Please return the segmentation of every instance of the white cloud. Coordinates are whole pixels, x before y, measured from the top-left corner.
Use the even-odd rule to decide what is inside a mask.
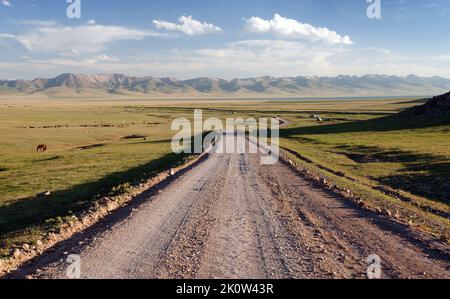
[[[245,29],[247,32],[260,34],[265,33],[275,34],[275,35],[292,38],[306,38],[314,40],[321,40],[333,44],[343,44],[348,45],[353,44],[349,36],[343,36],[325,27],[315,27],[307,23],[302,23],[296,20],[283,17],[276,13],[273,18],[269,20],[265,20],[259,17],[252,17],[246,20],[246,25]]]
[[[157,29],[161,29],[171,31],[178,31],[190,36],[222,32],[221,28],[211,23],[201,22],[194,19],[190,16],[183,16],[179,18],[180,24],[173,23],[165,21],[159,20],[154,20],[153,22]]]
[[[15,39],[15,36],[10,34],[8,34],[0,33],[0,39],[4,38],[6,39],[10,38],[8,39]]]
[[[96,57],[96,59],[97,61],[102,62],[118,62],[119,60],[119,59],[115,57],[111,57],[105,54],[101,54]]]
[[[4,6],[11,7],[12,7],[12,6],[11,2],[6,0],[2,0],[1,2]]]
[[[103,51],[109,43],[122,40],[141,40],[147,37],[158,36],[164,36],[155,32],[118,26],[89,25],[69,26],[63,26],[51,21],[23,21],[21,24],[34,25],[27,33],[15,36],[8,34],[1,34],[5,37],[13,38],[23,45],[28,50],[34,52],[44,52],[64,54],[64,53],[79,54],[99,53]]]
[[[92,19],[90,21],[89,19],[86,23],[89,25],[96,25],[96,21]]]

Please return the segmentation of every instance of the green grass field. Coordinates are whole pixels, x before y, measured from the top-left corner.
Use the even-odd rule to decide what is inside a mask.
[[[249,117],[278,116],[290,122],[281,131],[281,145],[297,153],[305,159],[298,161],[307,167],[327,175],[373,202],[379,201],[380,207],[393,201],[373,188],[381,186],[397,191],[413,200],[414,208],[423,207],[449,214],[450,150],[450,123],[445,120],[436,121],[401,119],[381,119],[422,102],[411,99],[374,99],[368,100],[272,101],[82,101],[33,102],[0,100],[0,229],[3,251],[17,243],[28,242],[42,232],[46,221],[81,211],[97,199],[111,193],[114,187],[126,183],[136,184],[183,161],[187,157],[170,153],[170,142],[175,132],[169,130],[172,119],[182,116],[192,118],[194,108],[204,109],[204,117]],[[441,223],[445,231],[449,228],[448,219],[428,213],[421,216],[432,218],[433,223]],[[309,116],[313,113],[329,119],[326,123],[319,123]],[[46,144],[49,149],[44,153],[35,152],[38,144]],[[51,190],[51,195],[44,198],[36,195]],[[412,203],[393,203],[407,209]]]

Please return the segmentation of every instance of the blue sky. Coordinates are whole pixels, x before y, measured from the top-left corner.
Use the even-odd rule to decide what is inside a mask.
[[[174,1],[100,0],[81,0],[81,19],[70,19],[66,16],[67,0],[0,0],[0,79],[50,77],[64,72],[87,73],[91,74],[116,72],[139,76],[177,77],[182,79],[205,76],[226,78],[262,76],[335,75],[341,74],[360,75],[371,73],[402,75],[414,74],[426,76],[438,76],[450,77],[450,2],[446,0],[382,0],[382,19],[368,19],[366,11],[369,4],[364,0],[181,0]]]

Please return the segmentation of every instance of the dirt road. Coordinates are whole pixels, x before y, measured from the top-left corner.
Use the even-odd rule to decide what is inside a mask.
[[[66,255],[77,254],[81,257],[81,278],[365,278],[368,265],[366,258],[373,253],[380,257],[383,278],[450,278],[448,255],[436,252],[415,241],[406,228],[398,225],[383,217],[367,211],[315,186],[282,164],[262,166],[258,154],[210,154],[209,158],[155,194],[147,197],[139,206],[119,212],[90,230],[76,236],[33,262],[17,273],[16,278],[31,275],[36,278],[66,278]]]

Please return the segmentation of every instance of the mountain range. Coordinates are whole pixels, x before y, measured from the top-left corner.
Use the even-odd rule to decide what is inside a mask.
[[[0,95],[26,94],[41,94],[51,97],[101,97],[115,95],[149,97],[155,98],[182,97],[190,98],[195,97],[326,97],[353,96],[425,96],[445,93],[450,90],[450,79],[439,77],[422,77],[411,75],[402,77],[398,76],[378,75],[352,76],[342,75],[334,77],[303,76],[278,78],[269,76],[253,78],[226,80],[214,78],[199,78],[187,80],[179,80],[174,78],[138,77],[128,76],[121,74],[107,74],[91,75],[66,73],[53,78],[39,78],[32,80],[0,80]]]

